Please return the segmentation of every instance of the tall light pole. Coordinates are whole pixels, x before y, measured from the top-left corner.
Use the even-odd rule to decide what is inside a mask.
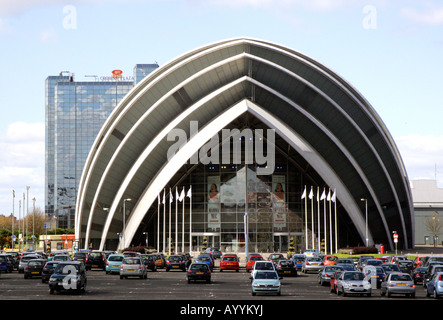
[[[13,194],[13,200],[12,207],[13,205],[12,220],[12,248],[15,249],[15,245],[14,230],[14,222],[15,214],[14,210],[15,204],[15,190],[12,190]]]
[[[127,198],[123,200],[123,230],[122,234],[123,234],[122,238],[123,242],[123,247],[125,244],[125,233],[126,233],[125,229],[126,225],[125,227],[126,208],[126,204],[127,200],[129,202],[133,200],[131,198]]]
[[[33,204],[33,236],[35,236],[35,204],[36,198],[34,197],[32,198]]]
[[[27,193],[26,198],[27,202],[26,217],[26,244],[28,244],[28,222],[29,216],[28,218],[29,214],[29,190],[30,186],[26,186]]]
[[[360,200],[365,202],[365,209],[366,221],[365,225],[366,223],[365,229],[366,229],[365,233],[366,231],[366,248],[368,245],[368,214],[367,199],[363,198]]]

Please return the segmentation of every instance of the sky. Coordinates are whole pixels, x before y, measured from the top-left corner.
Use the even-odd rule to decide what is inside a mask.
[[[14,212],[18,216],[18,200],[29,194],[28,208],[32,211],[32,197],[37,207],[44,209],[45,131],[45,79],[62,71],[73,72],[76,81],[92,81],[87,75],[110,76],[113,69],[123,70],[123,76],[131,76],[133,68],[137,63],[157,63],[161,66],[187,52],[217,41],[244,36],[281,44],[310,56],[339,74],[364,96],[384,122],[398,147],[410,179],[437,179],[439,187],[443,187],[443,79],[443,1],[421,0],[223,0],[68,0],[0,0],[0,214],[10,214],[13,210],[12,190],[15,190]]]

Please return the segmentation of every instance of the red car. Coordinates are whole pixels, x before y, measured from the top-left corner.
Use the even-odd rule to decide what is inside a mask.
[[[330,291],[331,293],[335,293],[337,292],[337,288],[336,283],[337,285],[337,280],[341,273],[345,271],[335,271],[334,274],[331,275],[330,282]]]
[[[237,255],[235,254],[226,254],[221,257],[220,266],[220,272],[224,271],[225,270],[234,270],[237,272],[239,272],[239,260]]]
[[[422,260],[426,257],[424,256],[417,256],[415,260],[414,259],[415,267],[420,267],[421,265]]]
[[[324,257],[323,261],[323,265],[335,265],[338,259],[338,257],[336,256],[330,255],[328,255]]]
[[[256,261],[263,261],[264,259],[261,255],[257,254],[250,254],[248,260],[246,264],[246,268],[247,272],[250,272],[252,269]]]

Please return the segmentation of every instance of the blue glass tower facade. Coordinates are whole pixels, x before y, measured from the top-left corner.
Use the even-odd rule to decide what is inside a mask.
[[[86,159],[93,143],[99,131],[107,118],[123,97],[139,82],[151,72],[157,68],[158,64],[137,64],[134,68],[133,77],[118,77],[118,73],[105,77],[95,77],[96,81],[86,81],[80,82],[74,81],[73,75],[64,75],[64,71],[58,76],[49,76],[46,80],[46,139],[45,162],[45,212],[51,217],[57,217],[57,228],[74,228],[74,217],[78,186]]]

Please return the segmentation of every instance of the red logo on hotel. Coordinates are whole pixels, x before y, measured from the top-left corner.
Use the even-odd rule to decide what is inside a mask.
[[[123,71],[121,70],[113,70],[112,72],[112,76],[114,79],[118,79],[122,77],[122,75]]]

